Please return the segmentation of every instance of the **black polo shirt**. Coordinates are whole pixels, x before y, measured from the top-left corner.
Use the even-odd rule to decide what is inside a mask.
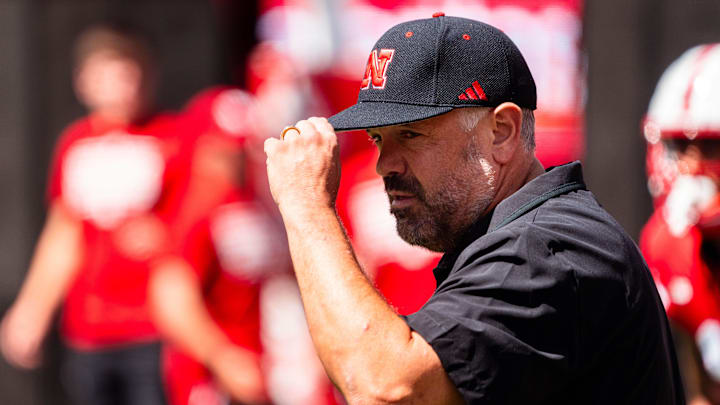
[[[427,340],[437,353],[446,371],[468,404],[681,404],[685,402],[674,350],[665,313],[647,266],[633,241],[585,188],[580,164],[576,162],[554,168],[534,179],[501,203],[470,230],[457,251],[446,253],[435,270],[438,288],[434,294],[418,312],[406,317],[409,326]]]

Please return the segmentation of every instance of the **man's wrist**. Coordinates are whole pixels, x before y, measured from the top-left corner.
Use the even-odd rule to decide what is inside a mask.
[[[336,216],[336,212],[334,203],[323,201],[311,201],[297,199],[293,200],[287,200],[278,204],[278,207],[282,216],[286,223],[289,220],[305,220],[320,217],[325,217],[329,215]]]

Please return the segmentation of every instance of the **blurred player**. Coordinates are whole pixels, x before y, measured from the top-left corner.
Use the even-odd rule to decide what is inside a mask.
[[[300,372],[305,374],[295,379],[302,383],[305,392],[318,390],[311,378],[327,383],[309,340],[277,341],[293,329],[292,317],[293,308],[285,306],[293,292],[282,287],[283,274],[289,273],[289,260],[282,230],[257,196],[265,184],[252,174],[252,147],[258,148],[256,104],[250,94],[232,87],[216,87],[202,92],[191,101],[184,114],[184,131],[197,134],[194,142],[189,179],[180,210],[172,226],[174,238],[181,239],[178,253],[160,261],[152,275],[150,293],[158,325],[171,343],[166,346],[164,357],[165,376],[170,402],[175,405],[222,404],[235,400],[244,404],[268,402],[271,396],[275,403],[300,403],[304,394],[298,395],[278,381],[278,366],[286,373],[293,358],[305,359]],[[278,385],[282,386],[283,395],[294,394],[293,402],[277,401]],[[271,289],[263,292],[261,282],[270,278]],[[266,324],[271,330],[261,335],[261,324]],[[313,396],[307,404],[324,403]],[[268,350],[264,354],[261,336],[268,345]],[[261,292],[266,311],[261,315]],[[277,356],[278,350],[294,349]],[[304,320],[296,323],[306,330]],[[319,398],[325,398],[328,385]],[[301,308],[297,298],[294,309]],[[279,342],[285,349],[277,348]]]
[[[165,249],[167,236],[161,220],[172,203],[171,184],[175,178],[178,148],[174,116],[156,113],[154,107],[155,70],[152,56],[146,40],[127,26],[101,25],[85,30],[75,44],[74,87],[78,98],[91,114],[69,126],[62,135],[56,148],[48,188],[49,212],[26,278],[18,297],[3,319],[0,342],[4,356],[18,367],[30,368],[39,365],[41,345],[57,309],[62,303],[61,334],[67,350],[63,368],[63,380],[73,400],[79,404],[161,404],[165,402],[160,375],[158,334],[151,320],[146,301],[150,260]]]
[[[264,403],[266,398],[260,360],[262,349],[260,337],[259,290],[261,276],[284,260],[275,253],[281,250],[269,218],[253,200],[250,188],[240,183],[246,178],[242,145],[251,129],[248,117],[252,109],[251,96],[241,90],[229,88],[212,88],[195,97],[183,115],[183,131],[193,138],[188,182],[183,193],[183,201],[170,228],[178,244],[176,253],[159,260],[151,277],[150,294],[157,323],[170,342],[164,349],[164,372],[170,403],[178,405],[197,404],[224,404],[232,397],[245,403]]]
[[[687,51],[666,70],[658,84],[650,104],[644,128],[645,136],[648,143],[648,164],[649,188],[656,202],[656,210],[643,231],[641,238],[641,248],[655,279],[669,317],[675,324],[675,338],[684,375],[688,401],[693,404],[720,404],[720,277],[720,171],[720,44],[710,44],[695,47]]]

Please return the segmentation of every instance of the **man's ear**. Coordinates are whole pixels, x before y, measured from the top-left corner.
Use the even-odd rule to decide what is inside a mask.
[[[520,147],[522,142],[521,136],[522,110],[515,103],[505,102],[495,108],[492,112],[494,117],[492,151],[494,159],[499,163],[503,164],[511,161],[515,154],[516,150]]]

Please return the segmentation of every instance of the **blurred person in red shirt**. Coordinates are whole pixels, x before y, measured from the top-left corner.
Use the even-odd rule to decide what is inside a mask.
[[[249,94],[235,88],[217,87],[205,91],[193,98],[182,115],[183,131],[192,138],[187,180],[182,195],[182,200],[170,226],[175,244],[172,251],[154,264],[149,293],[155,319],[168,344],[163,349],[163,372],[170,404],[226,404],[231,397],[246,404],[267,402],[260,360],[261,355],[259,298],[261,277],[282,261],[281,249],[268,216],[253,200],[252,188],[247,184],[243,144],[251,131],[253,101]]]
[[[695,405],[720,404],[720,192],[720,112],[717,108],[720,103],[720,44],[708,44],[689,49],[665,71],[657,86],[649,107],[644,126],[645,137],[648,143],[647,164],[649,188],[655,202],[656,210],[642,231],[640,246],[651,271],[669,318],[674,324],[674,336],[685,385],[688,403]]]
[[[151,277],[150,296],[157,324],[169,343],[164,348],[164,375],[170,403],[174,405],[225,404],[233,400],[243,404],[277,402],[277,367],[287,369],[288,358],[277,358],[278,343],[295,348],[296,352],[310,351],[309,361],[304,364],[301,372],[313,376],[313,366],[324,384],[320,397],[316,396],[307,404],[320,404],[331,388],[308,342],[276,342],[273,332],[263,333],[263,326],[276,330],[280,322],[285,332],[293,326],[274,316],[278,311],[260,311],[264,307],[276,308],[288,299],[272,292],[289,293],[275,287],[264,291],[264,280],[277,287],[277,279],[290,272],[290,263],[282,229],[272,211],[263,205],[262,196],[266,182],[260,173],[253,173],[253,159],[262,153],[259,131],[257,106],[253,96],[237,88],[218,86],[201,92],[189,102],[182,119],[184,131],[194,135],[188,182],[176,217],[170,227],[177,246],[174,253],[157,262]],[[318,391],[312,383],[304,384],[305,390]],[[282,386],[283,394],[291,391]]]
[[[74,401],[79,404],[165,404],[160,375],[158,333],[151,319],[147,303],[147,288],[150,261],[166,248],[167,236],[162,219],[174,203],[172,191],[181,169],[180,145],[174,116],[157,113],[154,106],[155,64],[147,40],[132,27],[112,23],[91,27],[81,34],[75,45],[74,86],[78,99],[91,113],[66,128],[57,144],[49,178],[47,218],[26,278],[15,302],[5,315],[0,333],[0,346],[5,357],[18,367],[31,368],[39,364],[41,346],[57,308],[63,306],[60,331],[67,350],[63,367],[63,382]]]

